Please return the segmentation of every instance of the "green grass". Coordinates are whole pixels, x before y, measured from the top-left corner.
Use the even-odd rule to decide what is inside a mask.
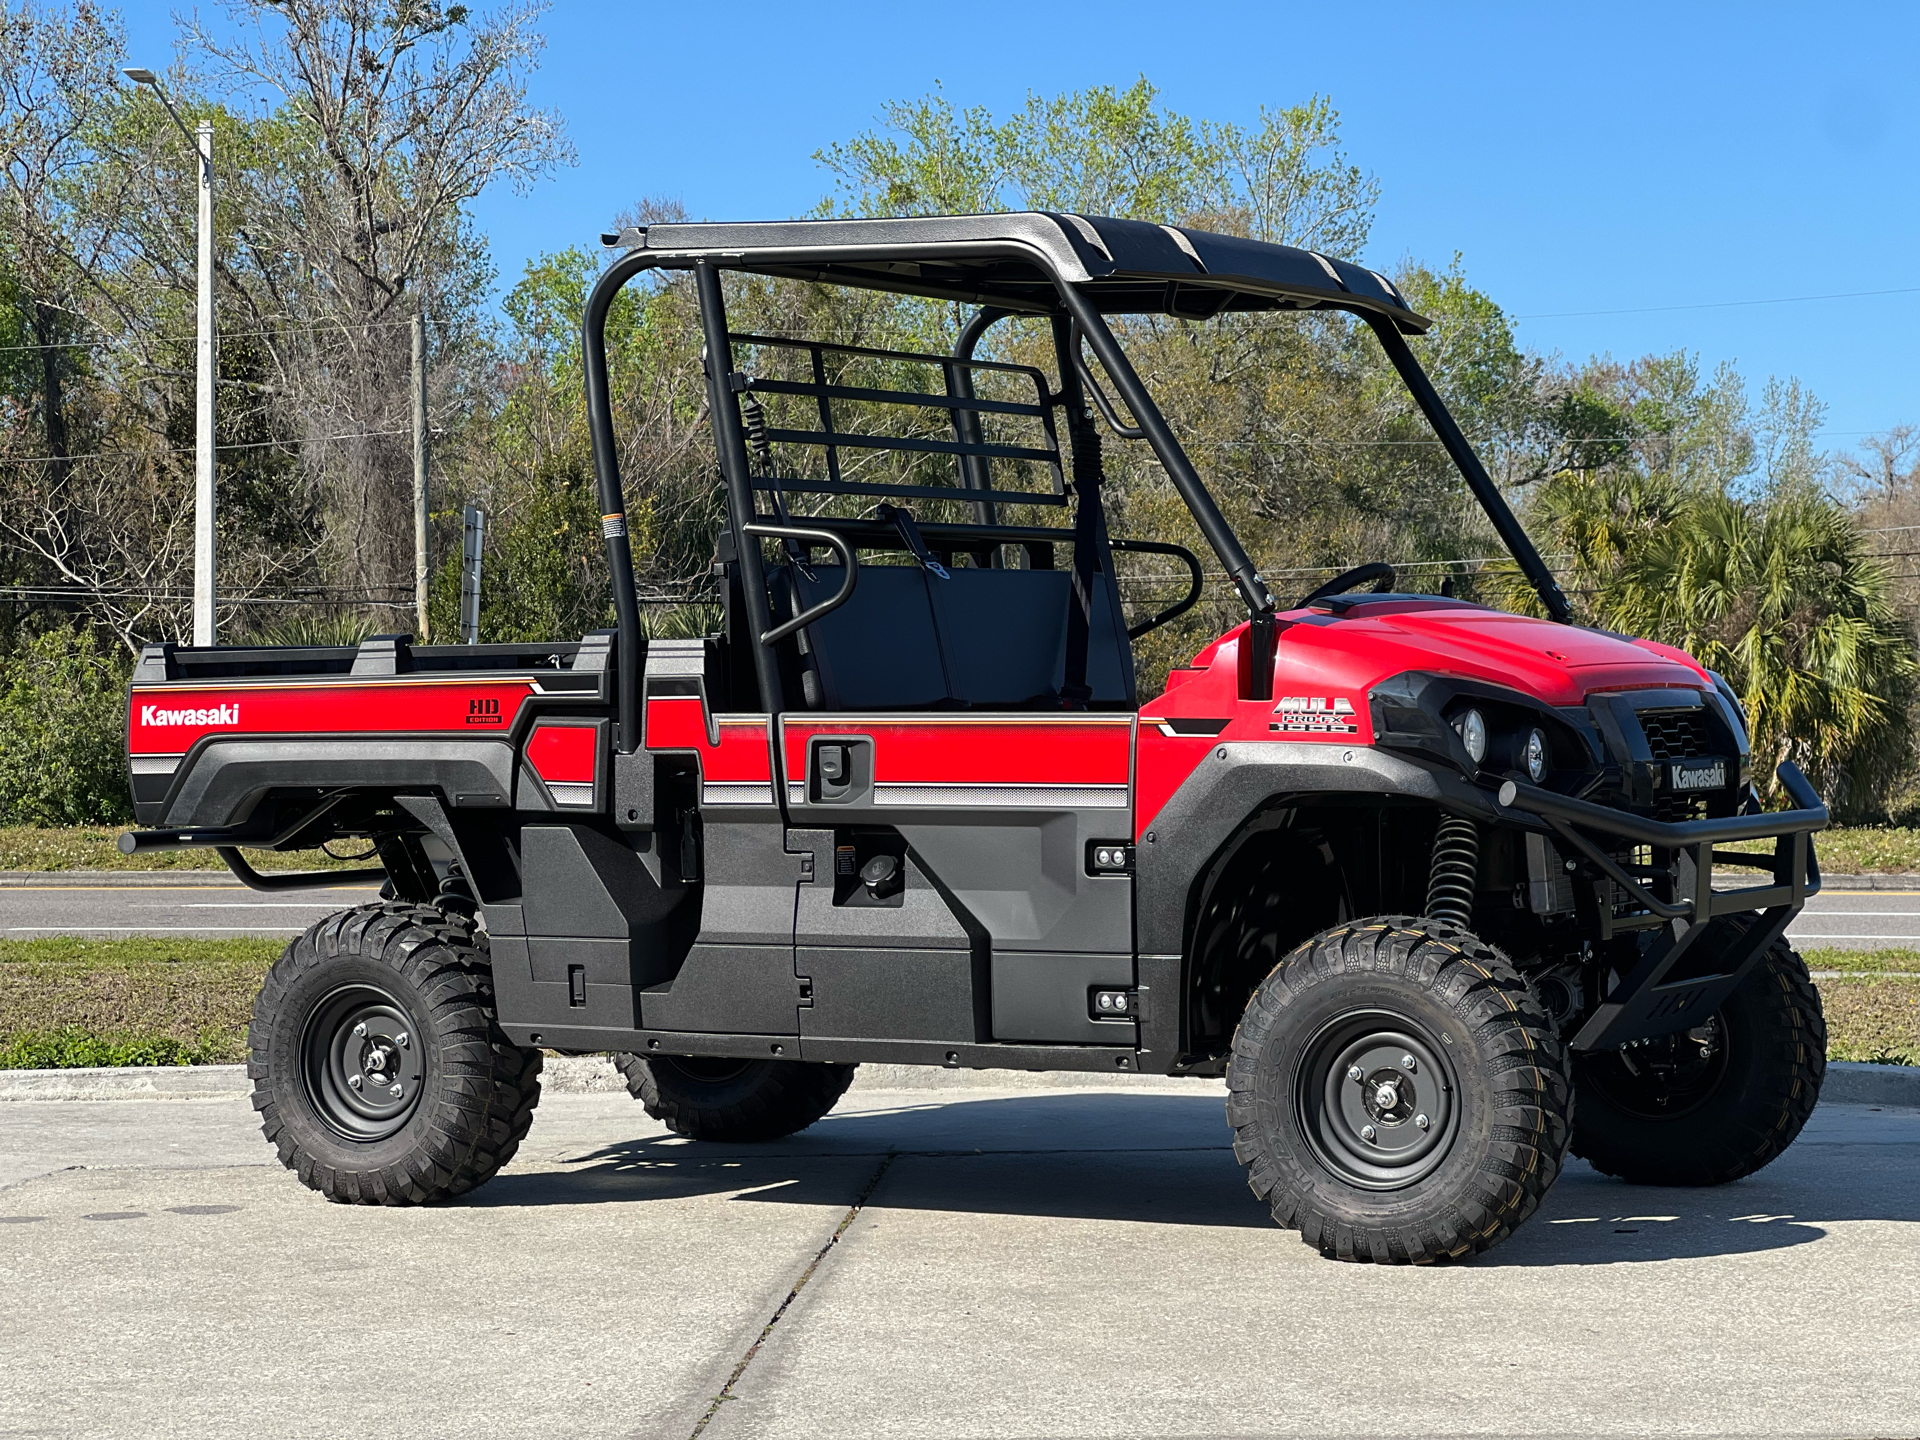
[[[131,827],[76,827],[66,828],[0,827],[0,871],[227,871],[224,863],[212,849],[193,848],[126,856],[117,849],[118,836]],[[378,864],[374,861],[338,860],[319,851],[281,852],[245,850],[248,861],[260,870],[344,869]],[[350,842],[343,847],[349,855],[365,847]]]
[[[1802,957],[1812,971],[1841,971],[1853,973],[1880,974],[1895,972],[1920,976],[1920,951],[1908,949],[1854,950],[1825,948],[1801,949]]]
[[[261,979],[284,945],[272,939],[170,939],[145,937],[105,940],[60,938],[0,941],[0,1069],[235,1062],[244,1058],[246,1028]]]
[[[1835,827],[1818,833],[1815,838],[1816,850],[1822,872],[1832,875],[1883,873],[1920,873],[1920,828],[1860,826],[1856,827]],[[1772,854],[1773,841],[1737,842],[1721,848],[1748,852]]]
[[[98,939],[60,938],[0,941],[0,1069],[238,1062],[244,1058],[246,1028],[255,994],[266,971],[283,947],[277,939]],[[1828,1023],[1830,1059],[1920,1065],[1920,951],[1819,949],[1805,952],[1810,969],[1844,973],[1818,982]]]

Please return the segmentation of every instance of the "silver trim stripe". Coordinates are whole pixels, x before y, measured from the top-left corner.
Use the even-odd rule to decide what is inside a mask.
[[[590,808],[594,803],[594,786],[592,782],[566,782],[546,781],[546,785],[556,804]]]
[[[1127,785],[1029,785],[983,786],[956,784],[882,784],[874,786],[874,803],[878,806],[917,806],[1063,808],[1126,808],[1130,800]]]
[[[702,803],[709,805],[771,805],[775,803],[774,786],[770,783],[708,782],[702,785]]]
[[[172,774],[179,766],[182,756],[130,756],[131,773],[138,775],[149,775]]]

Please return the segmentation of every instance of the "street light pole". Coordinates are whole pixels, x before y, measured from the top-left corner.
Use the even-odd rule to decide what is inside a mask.
[[[213,245],[213,126],[204,122],[190,133],[151,70],[127,67],[123,73],[136,83],[152,88],[178,129],[190,141],[198,160],[196,398],[195,531],[193,601],[193,645],[210,646],[217,644],[215,568],[215,331]]]
[[[195,647],[216,645],[215,528],[215,320],[214,313],[212,124],[203,122],[197,129],[199,164],[198,207],[198,281],[195,537],[193,629]]]

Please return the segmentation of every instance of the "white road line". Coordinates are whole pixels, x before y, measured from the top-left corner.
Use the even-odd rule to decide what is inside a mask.
[[[1808,909],[1802,912],[1813,918],[1851,916],[1861,917],[1910,918],[1920,917],[1920,911],[1843,910],[1832,910],[1824,908]]]

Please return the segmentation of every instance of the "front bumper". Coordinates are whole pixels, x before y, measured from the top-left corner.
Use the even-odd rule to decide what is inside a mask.
[[[1657,937],[1635,966],[1613,986],[1570,1042],[1578,1050],[1608,1049],[1688,1029],[1712,1014],[1751,972],[1821,883],[1810,835],[1829,824],[1829,812],[1797,766],[1786,763],[1776,773],[1796,806],[1788,811],[1668,823],[1651,820],[1514,781],[1503,783],[1493,801],[1497,813],[1509,821],[1525,816],[1587,862],[1647,913],[1637,924],[1617,928],[1658,929]],[[1654,850],[1654,863],[1634,873],[1590,838],[1594,832]],[[1770,870],[1771,884],[1723,890],[1713,887],[1715,866]],[[1772,838],[1773,856],[1715,851],[1717,844]],[[1757,916],[1744,928],[1723,927],[1709,936],[1712,920],[1737,913]],[[1610,906],[1601,906],[1605,934],[1616,928]]]

